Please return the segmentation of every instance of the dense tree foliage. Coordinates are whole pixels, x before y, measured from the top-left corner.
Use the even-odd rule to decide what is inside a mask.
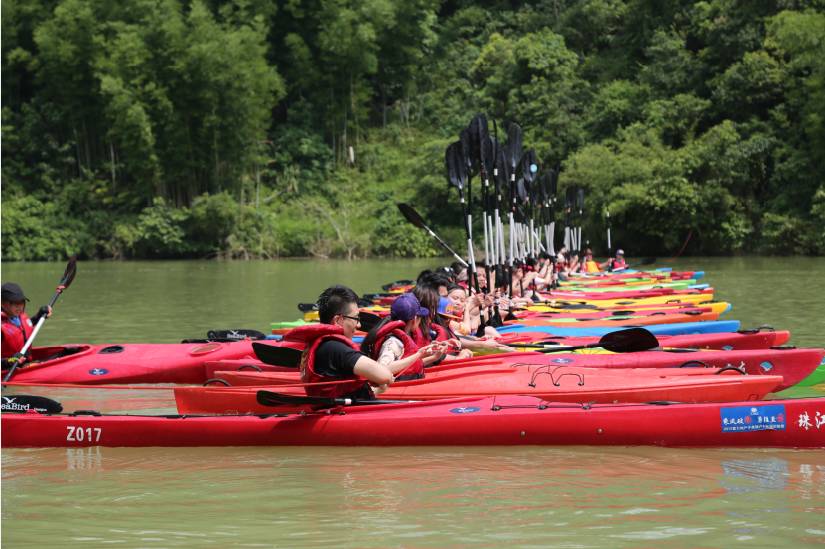
[[[393,203],[410,201],[450,240],[461,241],[460,208],[445,183],[443,157],[446,145],[477,111],[496,119],[503,140],[505,122],[518,121],[545,166],[561,166],[560,192],[572,184],[587,189],[585,237],[601,247],[605,213],[613,218],[614,241],[638,253],[676,253],[687,239],[687,253],[754,252],[824,254],[825,242],[825,0],[723,0],[650,2],[643,0],[485,0],[191,0],[7,0],[2,3],[2,251],[4,260],[55,259],[74,252],[84,257],[227,257],[425,255],[437,253],[426,235],[404,224]]]

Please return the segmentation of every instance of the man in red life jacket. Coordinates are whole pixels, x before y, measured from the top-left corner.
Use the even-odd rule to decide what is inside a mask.
[[[392,383],[395,376],[423,358],[435,352],[432,346],[425,347],[410,355],[387,365],[381,364],[362,353],[351,340],[359,325],[358,295],[349,288],[339,285],[327,289],[319,296],[318,303],[320,325],[313,325],[297,328],[290,333],[292,338],[301,337],[307,345],[301,364],[301,375],[304,383],[320,383],[332,381],[341,381],[337,383],[308,386],[306,390],[308,395],[317,396],[368,399],[375,399],[375,394],[372,387],[384,388]]]
[[[26,314],[25,310],[28,299],[19,285],[12,282],[2,284],[2,350],[3,368],[11,366],[7,359],[11,358],[22,349],[29,338],[35,326],[42,316],[51,316],[51,309],[44,305],[31,320]]]

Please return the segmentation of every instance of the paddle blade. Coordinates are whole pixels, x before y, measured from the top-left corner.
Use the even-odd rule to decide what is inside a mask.
[[[408,204],[404,203],[400,203],[396,205],[406,220],[418,228],[425,229],[425,224],[423,218],[419,215],[417,211]]]
[[[508,131],[508,139],[506,147],[506,154],[508,162],[511,168],[511,172],[514,171],[522,155],[523,146],[522,145],[522,131],[519,125],[511,122]]]
[[[359,311],[359,319],[362,330],[367,331],[371,330],[371,329],[382,321],[381,317],[375,314],[369,312],[363,311]]]
[[[264,390],[259,390],[256,394],[256,399],[259,404],[266,406],[299,406],[308,405],[321,408],[326,407],[333,407],[338,405],[335,398],[286,395]]]
[[[447,147],[445,154],[445,161],[447,169],[448,178],[448,182],[459,189],[460,195],[463,195],[463,191],[467,178],[466,167],[464,160],[461,142],[455,142]]]
[[[302,351],[293,348],[281,346],[277,346],[256,342],[252,343],[253,350],[257,358],[266,364],[287,367],[299,367],[302,356]]]
[[[459,141],[461,145],[462,160],[464,164],[467,175],[471,176],[478,173],[478,160],[477,156],[473,154],[473,135],[469,126],[462,130],[459,137]]]
[[[606,333],[599,341],[598,346],[610,351],[623,353],[628,352],[637,352],[649,350],[659,347],[659,343],[655,335],[648,330],[639,327]]]
[[[10,396],[3,396],[1,409],[3,413],[24,413],[33,410],[39,413],[54,414],[60,413],[63,409],[62,405],[58,402],[48,398],[40,396],[28,395],[12,395]]]
[[[510,168],[504,148],[499,147],[496,156],[497,177],[495,179],[497,189],[501,192],[506,191],[510,176]]]
[[[68,288],[74,279],[76,274],[76,256],[72,256],[69,260],[64,273],[58,285],[63,287],[63,289]]]
[[[530,149],[525,152],[521,159],[521,166],[522,176],[527,184],[530,185],[536,179],[539,168],[537,156],[534,149]]]
[[[472,146],[472,152],[473,162],[478,164],[479,169],[488,172],[489,163],[488,158],[491,154],[489,139],[489,131],[487,119],[484,114],[478,114],[470,121],[470,134]]]

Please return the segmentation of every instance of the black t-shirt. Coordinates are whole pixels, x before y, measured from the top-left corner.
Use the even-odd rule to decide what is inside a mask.
[[[358,360],[365,355],[340,341],[330,340],[322,343],[315,352],[314,367],[315,372],[319,375],[332,378],[343,378],[354,376],[354,367]],[[363,387],[357,391],[344,395],[348,398],[367,399],[375,399],[374,395],[366,380]]]

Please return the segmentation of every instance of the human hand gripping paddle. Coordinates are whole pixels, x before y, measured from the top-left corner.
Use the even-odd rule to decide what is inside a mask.
[[[38,321],[31,335],[20,351],[7,360],[13,364],[3,379],[4,382],[9,381],[14,374],[17,368],[26,360],[26,356],[33,343],[35,338],[48,317],[48,315],[42,315]],[[74,279],[76,274],[76,257],[72,256],[69,260],[64,273],[56,288],[56,292],[48,304],[49,309],[53,308],[57,300],[64,290],[68,288]]]

